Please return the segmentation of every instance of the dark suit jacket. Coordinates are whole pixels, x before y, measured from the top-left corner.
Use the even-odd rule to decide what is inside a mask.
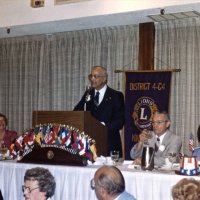
[[[0,191],[0,200],[3,200],[3,195],[2,197],[1,189]]]
[[[104,122],[106,126],[108,129],[108,155],[111,150],[119,150],[120,152],[120,156],[122,156],[122,148],[120,134],[119,130],[123,128],[124,122],[124,112],[125,108],[124,107],[124,97],[122,93],[120,92],[107,87],[105,94],[102,101],[98,107],[97,108],[94,104],[94,90],[93,90],[89,92],[90,97],[88,101],[84,100],[86,99],[87,92],[84,94],[80,102],[75,106],[74,110],[84,110],[84,104],[86,103],[86,110],[91,112],[91,115],[101,122]],[[97,141],[95,142],[99,142],[101,141]]]

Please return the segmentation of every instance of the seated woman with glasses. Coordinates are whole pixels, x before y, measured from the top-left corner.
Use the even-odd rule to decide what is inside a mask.
[[[35,167],[37,168],[28,169],[25,174],[24,179],[24,184],[22,187],[23,194],[25,198],[25,199],[38,200],[50,200],[50,199],[54,194],[56,185],[55,180],[55,179],[48,169],[43,168],[39,167]]]
[[[133,164],[141,164],[141,161],[143,146],[147,144],[151,147],[153,147],[155,151],[154,156],[154,164],[159,167],[160,167],[166,164],[166,158],[171,154],[176,155],[177,159],[178,158],[181,148],[182,144],[181,139],[180,137],[172,133],[169,129],[171,123],[170,120],[169,115],[165,112],[160,112],[158,111],[154,113],[152,120],[152,125],[153,131],[147,130],[143,130],[139,136],[139,142],[133,146],[130,152],[130,156],[134,160]]]
[[[135,197],[125,191],[125,181],[123,176],[121,172],[117,167],[113,166],[102,166],[104,167],[100,167],[95,173],[94,177],[91,181],[91,188],[96,191],[95,192],[96,196],[98,200],[115,200],[113,199],[122,200],[135,200]]]

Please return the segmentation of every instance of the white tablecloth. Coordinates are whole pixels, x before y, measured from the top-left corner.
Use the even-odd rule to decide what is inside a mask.
[[[23,180],[25,171],[30,168],[41,166],[49,169],[54,176],[56,180],[56,189],[54,197],[51,199],[56,200],[97,200],[94,191],[90,187],[90,181],[93,177],[96,170],[99,166],[76,167],[72,166],[51,165],[31,164],[17,163],[14,161],[0,161],[0,188],[4,197],[4,200],[22,200],[23,196],[21,188],[24,182]],[[171,200],[171,188],[176,182],[185,177],[185,176],[176,175],[174,172],[164,171],[160,172],[155,170],[151,172],[141,171],[142,170],[129,169],[127,165],[123,165],[118,167],[121,169],[125,179],[126,185],[126,190],[135,196],[139,200]],[[200,180],[200,176],[193,177]]]

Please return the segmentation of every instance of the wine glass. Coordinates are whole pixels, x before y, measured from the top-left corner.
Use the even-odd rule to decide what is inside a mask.
[[[119,159],[119,151],[113,150],[114,151],[110,151],[111,160],[113,161],[113,165],[116,165]]]

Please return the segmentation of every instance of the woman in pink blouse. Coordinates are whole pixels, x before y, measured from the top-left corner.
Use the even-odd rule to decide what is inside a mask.
[[[10,147],[12,143],[17,137],[17,132],[8,130],[6,128],[7,124],[7,120],[6,116],[0,113],[0,147],[2,146],[6,146],[7,148],[11,148]]]

